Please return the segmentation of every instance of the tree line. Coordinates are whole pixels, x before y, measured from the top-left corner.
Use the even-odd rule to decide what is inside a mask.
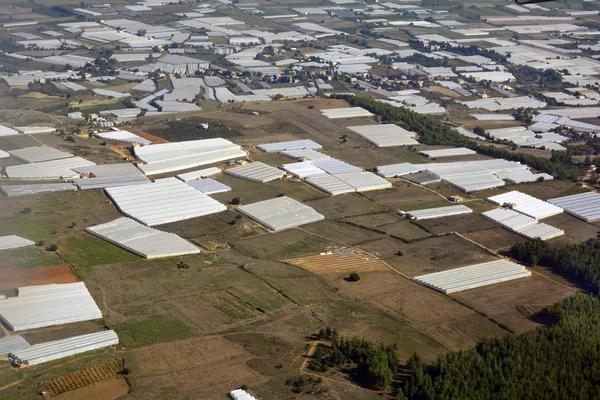
[[[371,98],[343,95],[332,95],[331,98],[343,99],[353,106],[362,107],[377,115],[384,121],[390,123],[397,123],[403,125],[408,129],[417,133],[421,143],[429,145],[443,145],[457,147],[467,147],[481,154],[496,158],[502,158],[507,160],[520,162],[540,171],[545,172],[561,179],[577,180],[586,173],[571,158],[569,154],[561,155],[553,151],[553,160],[546,159],[527,154],[517,153],[503,148],[487,145],[480,145],[446,125],[433,116],[417,113],[405,107],[398,107]]]
[[[416,354],[408,363],[412,376],[402,388],[397,398],[416,400],[517,400],[521,399],[550,400],[562,399],[579,400],[600,398],[600,358],[597,353],[600,346],[600,298],[589,295],[578,295],[566,299],[546,309],[542,315],[551,325],[520,335],[511,335],[498,339],[484,339],[474,349],[458,352],[451,352],[439,357],[434,365],[425,365]]]
[[[600,290],[600,240],[593,240],[583,243],[558,247],[551,245],[537,238],[536,240],[523,243],[518,243],[512,246],[512,251],[513,257],[520,261],[533,265],[539,264],[550,267],[555,272],[566,277],[573,279],[586,286],[596,293]]]
[[[318,346],[308,364],[308,368],[318,372],[325,372],[330,368],[335,368],[349,373],[352,378],[360,384],[369,388],[384,390],[389,386],[398,370],[399,360],[396,354],[396,346],[377,345],[367,340],[356,337],[350,338],[339,337],[336,329],[327,328],[321,330],[318,337],[322,339],[327,339],[331,341],[331,346]]]

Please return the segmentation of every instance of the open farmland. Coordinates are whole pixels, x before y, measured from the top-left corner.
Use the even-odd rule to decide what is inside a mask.
[[[599,288],[600,225],[562,211],[543,214],[547,199],[600,189],[600,73],[597,4],[576,2],[523,7],[503,0],[469,2],[404,0],[374,4],[365,0],[224,2],[92,0],[0,0],[0,346],[0,356],[0,400],[196,400],[224,400],[244,391],[243,400],[485,400],[526,398],[544,400],[597,398],[598,384],[587,371],[597,371],[598,301],[578,303]],[[555,235],[519,236],[538,222],[525,214],[536,216]],[[532,337],[557,339],[566,348],[528,346]],[[540,355],[559,354],[540,368]],[[495,203],[487,199],[518,191]],[[525,342],[529,352],[513,354]]]

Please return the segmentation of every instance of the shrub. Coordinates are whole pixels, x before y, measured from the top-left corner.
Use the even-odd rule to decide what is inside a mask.
[[[43,241],[39,241],[35,244],[40,247],[45,245],[45,242]]]
[[[54,252],[58,250],[58,246],[56,244],[52,244],[48,249],[50,251],[54,251]]]
[[[24,208],[21,212],[21,213],[26,214],[28,214],[32,212],[32,209],[29,207]]]
[[[361,279],[358,273],[354,272],[352,272],[349,276],[348,281],[352,282],[356,282],[360,280]]]
[[[240,198],[236,197],[232,199],[231,202],[232,205],[237,205],[241,204],[241,202]]]
[[[188,269],[191,267],[186,263],[185,263],[182,261],[177,264],[177,268],[180,269]]]

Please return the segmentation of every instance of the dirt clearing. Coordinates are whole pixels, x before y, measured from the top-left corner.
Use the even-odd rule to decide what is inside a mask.
[[[23,286],[53,284],[60,284],[77,282],[76,278],[72,273],[69,266],[63,265],[58,266],[47,266],[24,269],[20,268],[0,268],[0,290],[13,289]]]

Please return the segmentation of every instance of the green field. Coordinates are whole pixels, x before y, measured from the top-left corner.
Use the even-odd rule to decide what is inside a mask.
[[[63,258],[78,267],[83,268],[97,265],[137,261],[140,257],[112,244],[85,232],[82,232],[62,238],[58,243],[59,248],[58,251]]]
[[[114,327],[118,334],[122,346],[128,348],[136,346],[142,346],[162,342],[174,341],[184,339],[193,336],[193,332],[188,326],[178,319],[169,316],[157,315],[141,321],[132,321],[119,324]]]

